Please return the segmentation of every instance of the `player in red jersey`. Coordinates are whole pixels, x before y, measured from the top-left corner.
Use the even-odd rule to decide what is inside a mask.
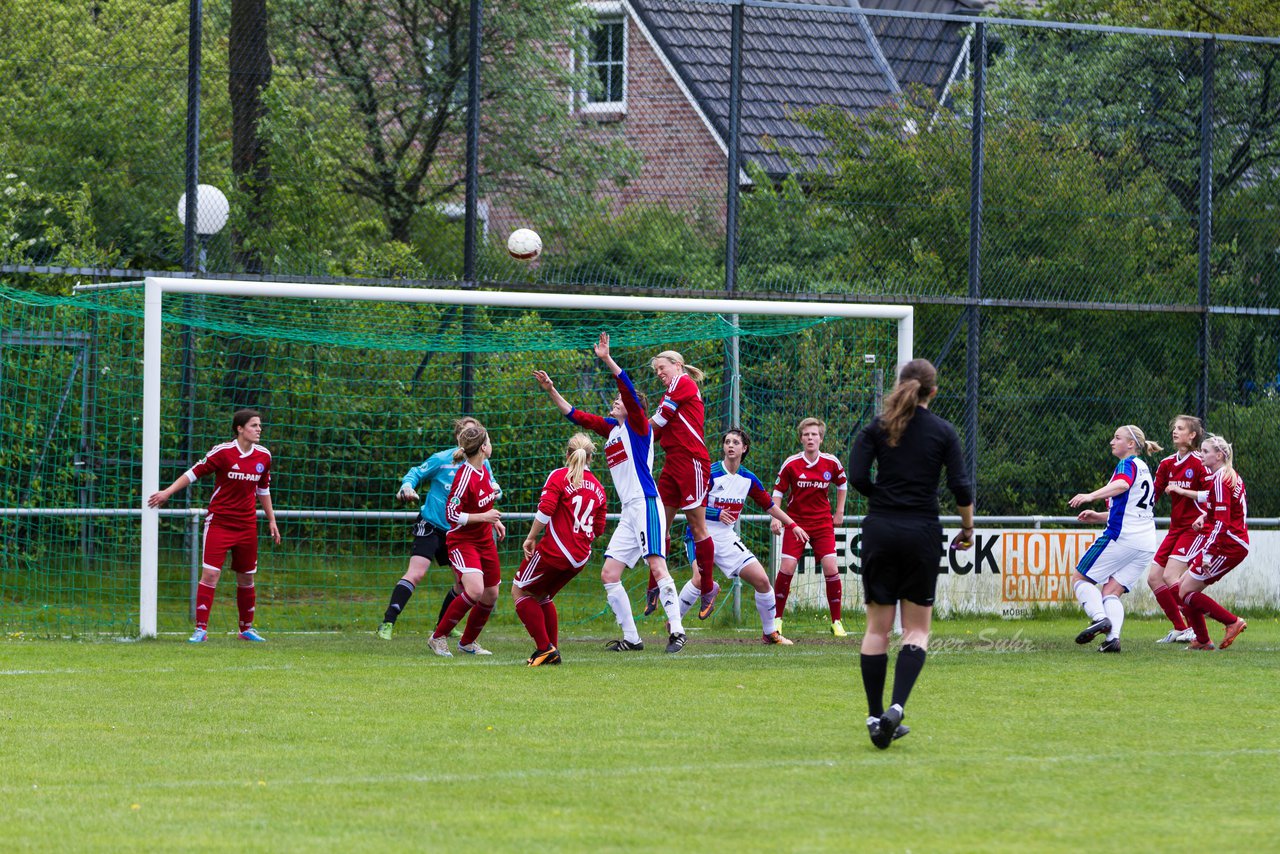
[[[1209,502],[1205,516],[1193,526],[1202,533],[1192,546],[1188,561],[1190,568],[1178,584],[1177,596],[1184,606],[1187,617],[1195,633],[1195,639],[1188,647],[1194,650],[1213,650],[1214,646],[1209,637],[1205,621],[1206,614],[1227,627],[1220,648],[1225,650],[1247,627],[1246,621],[1228,611],[1203,592],[1206,587],[1220,580],[1248,556],[1247,499],[1244,481],[1234,470],[1232,446],[1221,436],[1210,436],[1202,443],[1202,457],[1213,476],[1208,489],[1197,494],[1173,484],[1166,487],[1170,493]]]
[[[208,622],[217,583],[228,553],[237,576],[237,600],[239,615],[239,639],[260,643],[265,640],[253,627],[256,604],[256,589],[254,585],[258,554],[256,504],[261,503],[274,543],[281,543],[269,489],[272,454],[258,443],[262,429],[261,414],[251,408],[234,412],[232,421],[234,441],[216,445],[199,461],[167,488],[150,496],[148,507],[159,508],[172,496],[208,473],[214,473],[216,487],[211,497],[205,522],[201,578],[197,590],[196,626],[189,642],[206,642]]]
[[[446,504],[446,519],[450,526],[445,538],[450,562],[463,591],[449,606],[441,617],[429,642],[430,649],[437,655],[449,657],[448,637],[453,628],[467,615],[467,621],[458,645],[459,651],[475,655],[491,655],[476,640],[496,605],[502,573],[494,537],[501,541],[506,536],[500,513],[493,505],[501,496],[501,490],[484,464],[493,452],[487,431],[479,424],[465,426],[458,434],[459,449],[454,452],[454,461],[465,462],[457,471]]]
[[[1175,593],[1179,580],[1187,570],[1187,557],[1197,534],[1191,527],[1202,514],[1203,508],[1197,505],[1195,498],[1169,492],[1171,499],[1169,528],[1148,569],[1147,582],[1157,602],[1173,625],[1173,629],[1157,643],[1189,642],[1194,638],[1194,631],[1188,627]],[[1154,476],[1155,496],[1164,495],[1171,484],[1196,494],[1208,488],[1209,474],[1198,452],[1205,433],[1202,422],[1196,416],[1178,415],[1171,424],[1171,437],[1176,451],[1160,462]]]
[[[588,467],[596,448],[587,434],[577,433],[568,441],[565,466],[550,473],[543,487],[534,520],[522,547],[525,556],[513,582],[516,613],[535,643],[535,650],[528,660],[528,666],[556,665],[561,663],[558,634],[558,618],[553,597],[577,575],[590,557],[593,541],[605,531],[607,500],[604,488]]]
[[[720,586],[714,581],[715,557],[714,542],[707,527],[705,503],[711,481],[710,470],[711,464],[704,434],[705,408],[697,383],[706,377],[696,366],[687,365],[680,353],[671,350],[660,353],[651,360],[651,367],[666,389],[661,403],[651,418],[660,444],[665,453],[665,460],[657,483],[659,495],[665,510],[667,531],[670,532],[677,510],[682,510],[693,538],[697,581],[701,598],[698,619],[706,619],[713,611]],[[658,579],[651,573],[645,611],[646,616],[656,610],[658,599]]]
[[[815,559],[820,563],[824,575],[833,635],[847,637],[841,618],[842,583],[836,565],[834,529],[843,524],[848,482],[844,468],[835,456],[820,451],[826,428],[825,423],[815,418],[805,418],[797,425],[803,452],[787,459],[781,467],[773,491],[773,499],[779,503],[787,495],[786,511],[809,535]],[[781,564],[775,582],[777,620],[781,622],[796,567],[805,547],[797,538],[789,537],[783,539]],[[828,494],[831,486],[836,486],[836,506],[833,516]],[[780,534],[782,527],[776,519],[772,522],[773,533]]]

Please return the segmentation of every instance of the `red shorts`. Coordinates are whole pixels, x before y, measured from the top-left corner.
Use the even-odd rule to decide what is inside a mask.
[[[576,567],[552,544],[548,544],[545,536],[539,543],[531,557],[524,558],[514,580],[515,594],[521,593],[543,599],[554,597],[570,581],[580,573],[582,567]]]
[[[491,540],[486,544],[469,541],[453,541],[447,543],[450,563],[459,582],[465,574],[478,573],[482,575],[484,588],[497,587],[501,581],[501,569],[496,544]]]
[[[257,568],[258,540],[257,527],[233,528],[206,522],[204,531],[203,554],[202,561],[204,568],[220,572],[225,564],[228,551],[231,555],[231,568],[238,573],[255,573]]]
[[[664,507],[686,510],[704,505],[711,484],[710,461],[697,459],[684,455],[667,457],[657,483],[658,493]]]
[[[806,531],[810,537],[808,547],[812,548],[815,560],[820,561],[826,556],[835,555],[834,521],[830,516],[824,520],[816,520],[808,523],[795,519],[798,526]],[[783,557],[799,561],[806,547],[788,531],[784,531],[782,546]]]
[[[1230,545],[1216,543],[1212,550],[1199,556],[1188,572],[1189,576],[1208,585],[1214,584],[1241,563],[1249,555],[1247,549],[1231,541]]]
[[[1153,558],[1153,562],[1162,568],[1166,567],[1170,558],[1186,563],[1191,553],[1191,548],[1198,534],[1188,528],[1180,531],[1174,530],[1169,531],[1159,547]]]

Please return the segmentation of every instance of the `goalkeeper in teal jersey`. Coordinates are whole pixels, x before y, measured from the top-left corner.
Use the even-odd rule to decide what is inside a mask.
[[[448,448],[427,458],[422,464],[411,469],[404,476],[397,494],[399,501],[419,502],[419,488],[423,483],[430,484],[413,529],[413,545],[407,570],[394,588],[377,635],[384,640],[391,639],[396,620],[433,563],[448,567],[445,538],[449,525],[445,517],[445,506],[456,471],[463,464],[453,461],[454,448]],[[455,439],[464,427],[481,424],[476,418],[464,417],[455,422]],[[460,591],[456,583],[446,594],[440,609],[441,616]],[[487,460],[484,466],[492,472]]]

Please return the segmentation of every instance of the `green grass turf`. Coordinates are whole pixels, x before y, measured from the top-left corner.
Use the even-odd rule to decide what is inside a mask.
[[[564,667],[528,669],[522,663],[532,645],[508,626],[485,638],[494,657],[439,659],[426,652],[423,634],[404,633],[388,644],[368,635],[276,635],[265,645],[247,645],[224,634],[197,648],[172,635],[147,643],[0,640],[0,847],[6,850],[475,851],[721,850],[726,851],[1189,851],[1207,845],[1235,850],[1275,850],[1280,794],[1280,736],[1275,715],[1280,619],[1258,616],[1231,650],[1205,654],[1153,643],[1166,629],[1158,621],[1129,621],[1123,655],[1105,656],[1072,642],[1081,620],[950,620],[937,624],[932,653],[907,711],[911,735],[882,753],[867,741],[855,637],[840,643],[797,625],[797,647],[765,648],[751,631],[696,631],[683,654],[668,657],[654,636],[643,654],[604,653],[599,640],[566,639]]]

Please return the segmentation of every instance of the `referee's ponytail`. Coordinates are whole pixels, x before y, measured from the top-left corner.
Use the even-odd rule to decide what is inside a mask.
[[[919,405],[927,403],[936,389],[937,371],[927,359],[914,359],[903,366],[894,389],[885,401],[883,413],[879,416],[879,422],[886,435],[888,446],[896,447]]]

